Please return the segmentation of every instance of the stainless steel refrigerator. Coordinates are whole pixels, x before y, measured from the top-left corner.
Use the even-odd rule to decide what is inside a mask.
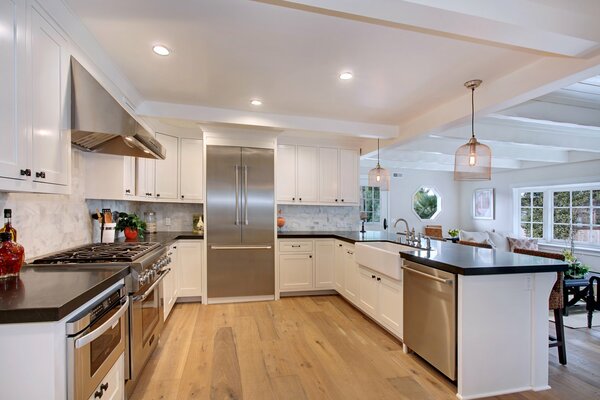
[[[207,279],[208,299],[237,300],[244,297],[267,298],[274,295],[274,242],[275,238],[274,163],[274,151],[270,149],[208,145],[206,161],[207,192],[206,207]]]

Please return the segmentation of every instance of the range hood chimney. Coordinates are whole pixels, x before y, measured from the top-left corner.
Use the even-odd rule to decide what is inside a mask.
[[[100,84],[75,58],[71,57],[72,88],[71,99],[71,141],[74,146],[84,151],[145,158],[166,159],[166,149],[126,110]]]

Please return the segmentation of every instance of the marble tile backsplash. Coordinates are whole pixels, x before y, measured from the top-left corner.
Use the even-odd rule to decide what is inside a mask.
[[[281,231],[337,231],[360,230],[359,207],[321,206],[278,205],[278,209],[282,211],[281,215],[286,219],[285,225]]]

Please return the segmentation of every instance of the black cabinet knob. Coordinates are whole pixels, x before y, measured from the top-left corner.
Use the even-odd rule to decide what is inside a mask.
[[[23,176],[31,176],[31,170],[29,169],[21,169],[20,171],[20,175]]]
[[[342,247],[342,244],[338,244],[338,247]]]
[[[377,277],[377,281],[381,281],[381,278],[379,277]]]
[[[126,193],[131,193],[130,189],[126,189],[125,192]]]
[[[338,202],[338,199],[335,199],[335,202]]]
[[[309,258],[312,258],[312,255],[309,255]]]
[[[45,179],[46,177],[45,172],[41,171],[42,172],[36,172],[36,178],[40,178]]]
[[[105,391],[108,390],[109,385],[107,381],[105,384],[101,384],[101,387],[100,385],[101,390]]]
[[[181,199],[184,199],[184,195],[181,195]]]
[[[156,197],[160,197],[160,193],[159,195],[157,192]]]
[[[302,201],[302,198],[299,198],[299,201]]]
[[[295,201],[295,197],[293,197],[292,200]]]
[[[344,199],[341,199],[341,202],[344,202]]]
[[[375,275],[371,275],[372,280],[373,279],[377,277]]]

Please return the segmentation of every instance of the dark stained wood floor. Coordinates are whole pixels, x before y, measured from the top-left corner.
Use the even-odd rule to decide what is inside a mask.
[[[439,399],[455,399],[455,388],[444,377],[415,355],[404,355],[400,343],[338,296],[284,298],[280,301],[221,305],[177,304],[167,322],[160,344],[150,360],[132,396],[132,400],[169,399],[244,399],[248,400],[295,399],[400,399],[404,400]],[[600,398],[600,329],[567,329],[568,349],[568,366],[559,365],[555,349],[550,349],[550,382],[552,390],[537,393],[531,392],[495,397],[503,400],[548,399],[590,400]]]

